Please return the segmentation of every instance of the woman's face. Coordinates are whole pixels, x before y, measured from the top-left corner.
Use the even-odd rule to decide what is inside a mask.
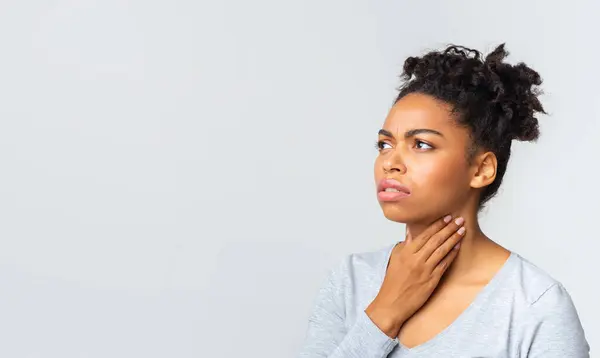
[[[378,193],[378,200],[386,217],[390,220],[405,223],[413,223],[430,222],[444,215],[461,210],[471,196],[475,194],[470,184],[474,170],[467,162],[466,151],[470,144],[469,129],[458,126],[449,112],[451,108],[448,104],[423,94],[413,93],[402,98],[392,107],[378,136],[379,146],[379,154],[376,159],[374,168],[376,188],[382,179],[395,179],[409,190],[410,195],[399,195],[391,193],[382,194]],[[401,198],[388,200],[379,196],[401,196]]]

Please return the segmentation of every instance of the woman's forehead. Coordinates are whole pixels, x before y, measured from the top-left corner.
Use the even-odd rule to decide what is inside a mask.
[[[427,95],[417,94],[410,94],[399,100],[391,109],[384,123],[384,128],[392,132],[399,132],[411,129],[420,128],[427,128],[440,130],[449,129],[454,126],[454,119],[451,113],[451,106],[445,103]]]

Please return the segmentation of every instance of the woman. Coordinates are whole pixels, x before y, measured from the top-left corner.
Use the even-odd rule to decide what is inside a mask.
[[[539,74],[524,64],[512,65],[502,62],[508,54],[502,44],[484,58],[475,50],[456,46],[405,60],[404,82],[379,134],[377,145],[379,152],[375,165],[377,198],[387,219],[406,224],[407,232],[405,240],[372,252],[350,254],[332,269],[317,295],[299,357],[355,358],[409,357],[503,357],[578,358],[589,357],[589,346],[571,298],[563,285],[522,257],[494,242],[484,234],[478,224],[477,213],[498,190],[507,167],[512,140],[533,141],[539,136],[537,113],[545,113],[536,91],[541,82]]]

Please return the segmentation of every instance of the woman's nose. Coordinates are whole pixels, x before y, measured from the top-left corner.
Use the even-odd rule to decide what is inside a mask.
[[[395,171],[402,173],[406,173],[406,167],[399,155],[393,155],[387,158],[386,158],[384,162],[383,163],[383,168],[386,173],[392,172]]]

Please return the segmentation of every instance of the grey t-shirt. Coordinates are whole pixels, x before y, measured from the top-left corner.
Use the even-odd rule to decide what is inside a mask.
[[[410,349],[402,345],[397,338],[390,338],[374,324],[364,311],[377,294],[381,286],[394,244],[380,250],[346,255],[340,263],[332,268],[317,293],[309,320],[303,344],[298,353],[298,358],[380,358],[384,357],[397,358],[501,357],[512,358],[588,358],[590,349],[572,300],[562,284],[534,265],[513,252],[500,270],[478,295],[468,308],[448,327],[429,341]]]

